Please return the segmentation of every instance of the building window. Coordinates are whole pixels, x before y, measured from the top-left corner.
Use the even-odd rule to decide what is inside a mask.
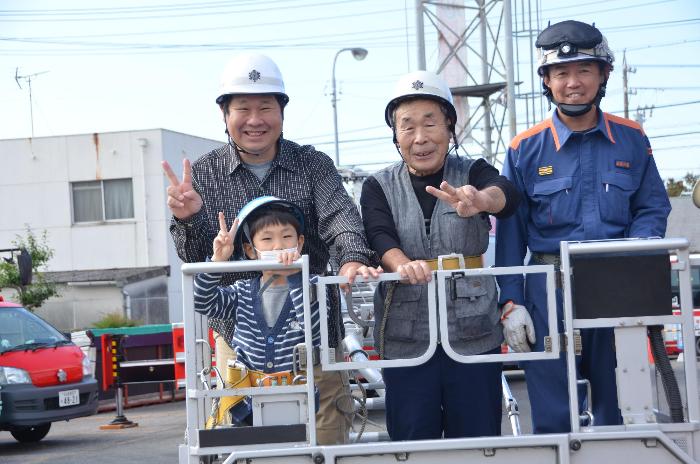
[[[96,222],[134,218],[132,179],[111,179],[110,180],[79,182],[72,182],[73,223]]]

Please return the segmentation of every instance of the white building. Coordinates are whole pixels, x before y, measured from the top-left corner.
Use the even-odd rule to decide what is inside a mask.
[[[88,327],[107,313],[123,311],[146,323],[174,322],[182,319],[180,261],[175,252],[168,228],[171,216],[166,204],[166,188],[169,182],[162,172],[161,161],[166,159],[179,174],[183,157],[192,160],[223,143],[162,129],[144,130],[35,138],[0,140],[0,161],[3,174],[0,180],[0,248],[9,248],[18,235],[24,236],[27,225],[38,235],[47,230],[49,246],[56,252],[48,267],[49,277],[60,284],[61,297],[49,299],[37,312],[63,331]],[[1,293],[9,299],[7,288]]]

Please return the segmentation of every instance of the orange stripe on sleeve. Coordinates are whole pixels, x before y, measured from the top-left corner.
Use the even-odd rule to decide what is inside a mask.
[[[609,113],[604,113],[604,118],[608,127],[608,131],[610,132],[609,128],[608,121],[612,121],[617,124],[623,125],[635,129],[639,130],[644,136],[645,134],[643,129],[640,124],[634,121],[621,117],[613,115]]]
[[[519,148],[520,143],[524,140],[529,138],[549,128],[553,131],[552,132],[557,150],[559,149],[559,143],[557,135],[552,122],[550,118],[539,123],[520,133],[512,140],[510,144],[510,148],[515,150]]]

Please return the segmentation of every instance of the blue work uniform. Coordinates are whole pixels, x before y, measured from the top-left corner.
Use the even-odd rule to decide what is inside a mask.
[[[559,119],[556,110],[551,117],[518,135],[509,147],[503,172],[523,195],[523,200],[514,216],[498,220],[496,235],[496,266],[522,266],[528,248],[533,253],[560,254],[560,241],[570,241],[664,236],[671,205],[654,161],[648,139],[639,124],[598,110],[597,126],[581,133],[572,131]],[[614,370],[616,365],[613,329],[582,329],[583,353],[577,360],[578,375],[591,381],[593,410],[596,425],[621,424]],[[570,421],[565,356],[558,360],[523,363],[530,397],[534,433],[557,433],[570,431]],[[511,300],[528,308],[534,323],[537,341],[532,350],[542,351],[547,328],[545,276],[541,274],[530,274],[525,279],[520,275],[498,277],[501,303]],[[560,333],[563,319],[561,290],[557,289],[557,310]],[[581,408],[585,399],[585,392],[580,392]]]

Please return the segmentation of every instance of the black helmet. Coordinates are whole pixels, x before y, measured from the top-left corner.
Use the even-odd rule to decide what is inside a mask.
[[[602,63],[608,72],[613,69],[614,55],[610,49],[604,36],[595,26],[573,20],[567,20],[547,27],[539,34],[535,44],[539,53],[537,73],[544,77],[547,67],[556,64],[579,61],[596,61]],[[583,105],[573,105],[561,104],[553,100],[551,90],[543,83],[544,95],[565,114],[571,116],[577,116],[587,113],[593,105],[598,106],[605,93],[607,81],[607,77],[602,84],[595,99],[590,103]]]

